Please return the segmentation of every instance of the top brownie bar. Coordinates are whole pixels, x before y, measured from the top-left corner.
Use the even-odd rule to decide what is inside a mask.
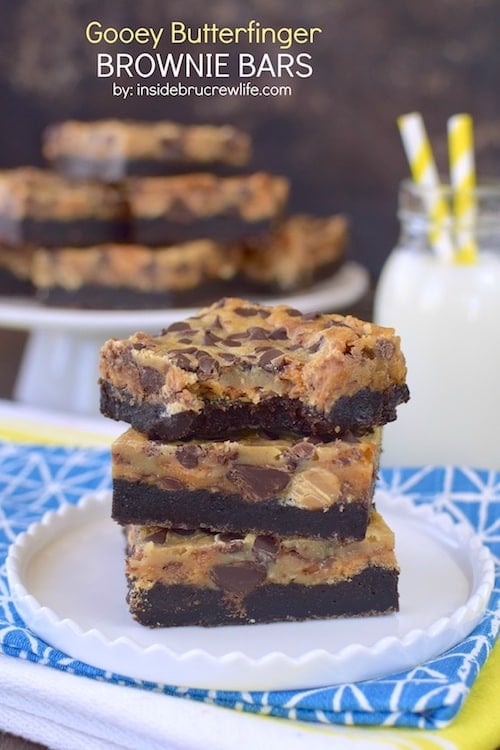
[[[287,306],[267,307],[236,298],[225,298],[196,315],[171,325],[156,337],[140,332],[124,340],[108,340],[102,348],[100,360],[101,410],[104,415],[131,423],[134,428],[154,439],[175,440],[196,437],[211,439],[244,434],[251,428],[261,428],[276,436],[285,432],[329,438],[352,433],[359,435],[396,418],[396,406],[410,397],[405,383],[406,369],[398,338],[392,329],[335,314],[304,314]]]
[[[246,165],[250,157],[251,143],[248,135],[229,125],[183,125],[169,121],[145,122],[129,120],[106,119],[86,122],[72,120],[54,124],[48,127],[43,134],[43,154],[52,166],[73,179],[83,179],[94,178],[106,181],[118,181],[130,175],[153,175],[170,174],[195,168],[225,165],[235,168]]]

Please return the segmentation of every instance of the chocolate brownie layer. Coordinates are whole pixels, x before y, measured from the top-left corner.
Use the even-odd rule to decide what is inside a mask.
[[[262,427],[274,434],[285,431],[331,438],[349,431],[360,434],[394,419],[397,405],[410,397],[405,383],[406,369],[398,338],[391,329],[364,322],[350,316],[305,314],[283,305],[272,308],[230,297],[202,310],[199,315],[175,323],[158,336],[138,333],[125,340],[109,340],[101,349],[100,369],[102,393],[101,408],[104,415],[130,422],[136,429],[154,438],[173,440],[195,436],[213,438],[244,433],[252,427]]]
[[[241,255],[237,247],[227,248],[209,240],[200,240],[169,247],[151,248],[143,246],[114,244],[89,247],[83,251],[79,248],[68,248],[39,250],[36,254],[33,266],[33,280],[39,291],[39,298],[47,304],[92,308],[158,308],[180,305],[198,304],[203,298],[208,302],[228,291],[230,283],[238,270]]]
[[[128,214],[122,195],[116,188],[95,182],[75,183],[47,171],[27,167],[0,171],[0,240],[10,244],[30,243],[49,246],[65,244],[86,245],[98,242],[123,241],[128,231]]]
[[[0,215],[0,237],[8,237],[8,241],[12,243],[27,243],[50,247],[69,245],[84,247],[100,243],[117,242],[126,242],[129,235],[129,225],[125,219],[121,220],[95,219],[41,220],[29,218],[21,220],[13,228],[11,220]]]
[[[162,244],[207,236],[216,240],[238,239],[246,230],[246,234],[259,230],[271,220],[280,215],[287,200],[289,185],[285,178],[260,172],[252,174],[224,178],[206,173],[201,173],[161,178],[137,178],[126,181],[126,193],[136,240],[145,244]]]
[[[375,427],[396,420],[396,407],[409,399],[407,385],[392,385],[383,392],[364,389],[351,396],[341,396],[329,412],[322,413],[297,400],[280,397],[272,397],[257,404],[225,400],[205,402],[202,412],[188,411],[167,415],[163,405],[144,402],[138,405],[127,391],[117,389],[102,381],[100,405],[102,414],[115,420],[128,422],[137,430],[156,440],[176,440],[198,437],[204,439],[220,439],[229,436],[235,437],[251,430],[261,428],[272,434],[277,435],[288,432],[298,435],[314,436],[327,440],[350,433],[360,437]]]
[[[216,217],[189,221],[172,221],[161,218],[143,219],[133,218],[131,224],[131,232],[134,242],[145,245],[156,246],[189,242],[203,238],[212,240],[219,243],[236,243],[245,239],[250,232],[256,236],[269,230],[270,223],[266,220],[253,222],[251,226],[237,218],[229,217]]]
[[[164,161],[152,159],[123,159],[119,157],[112,159],[86,159],[75,154],[54,158],[51,163],[53,168],[61,174],[75,180],[97,180],[110,183],[117,183],[128,177],[145,177],[176,176],[192,172],[194,168],[199,169],[201,164],[181,161]],[[233,166],[219,162],[203,162],[203,168],[220,177],[234,175],[239,166]]]
[[[107,181],[118,181],[131,174],[152,175],[191,170],[202,167],[212,169],[224,164],[234,168],[244,166],[250,157],[251,144],[249,136],[231,126],[195,125],[183,125],[168,121],[146,122],[127,120],[107,119],[96,121],[66,121],[49,126],[43,133],[43,154],[52,165],[73,179],[95,178]]]
[[[137,589],[133,580],[129,581],[128,602],[132,616],[141,624],[150,627],[195,626],[211,626],[311,620],[338,617],[361,616],[393,613],[398,611],[398,573],[394,570],[371,566],[350,580],[336,583],[310,586],[291,583],[284,585],[262,585],[244,597],[240,607],[234,608],[232,598],[217,590],[200,588],[179,584],[171,585],[156,583],[149,589]]]
[[[153,603],[156,609],[165,608],[159,617],[149,615],[147,624],[166,625],[179,624],[170,616],[185,617],[184,624],[221,624],[225,622],[267,622],[280,619],[298,619],[391,611],[397,610],[397,588],[398,568],[394,554],[394,536],[379,514],[373,510],[364,540],[344,544],[331,540],[312,540],[306,537],[283,538],[273,535],[211,533],[200,529],[189,531],[152,526],[127,526],[127,551],[126,570],[129,582],[129,605],[134,616],[141,618],[145,609]],[[199,595],[205,597],[205,601],[196,603]],[[187,607],[183,615],[178,612],[182,606]],[[192,605],[187,604],[190,589]],[[176,594],[181,601],[175,602]]]
[[[155,524],[187,528],[203,527],[220,531],[271,533],[327,538],[362,539],[366,532],[379,456],[380,431],[362,440],[323,443],[292,437],[273,439],[259,435],[250,435],[237,441],[165,443],[149,440],[142,434],[129,429],[114,441],[112,448],[113,483],[113,518],[122,524]]]
[[[310,538],[338,538],[344,540],[363,539],[366,530],[369,508],[366,502],[350,503],[345,506],[337,504],[330,508],[305,511],[298,507],[287,507],[275,499],[263,500],[255,504],[244,501],[241,495],[199,490],[187,491],[165,491],[151,485],[115,480],[113,484],[113,504],[112,517],[120,524],[167,524],[180,528],[192,528],[196,526],[226,532],[247,531],[257,533],[277,534],[283,537],[309,534]]]

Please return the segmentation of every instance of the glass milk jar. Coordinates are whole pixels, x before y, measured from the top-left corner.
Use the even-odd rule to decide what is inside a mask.
[[[500,185],[477,187],[474,196],[474,231],[468,225],[468,239],[476,249],[475,258],[468,263],[443,259],[436,250],[436,238],[428,218],[429,197],[423,189],[408,181],[401,184],[398,215],[401,223],[401,234],[398,244],[389,256],[382,271],[375,296],[374,318],[377,323],[394,327],[401,338],[401,345],[407,361],[410,402],[399,407],[397,421],[384,427],[383,448],[383,465],[451,464],[500,469]],[[455,248],[464,243],[464,226],[457,228],[450,219],[437,240],[453,241]],[[449,188],[444,188],[444,195],[451,209],[453,197]],[[428,237],[434,237],[434,246]]]

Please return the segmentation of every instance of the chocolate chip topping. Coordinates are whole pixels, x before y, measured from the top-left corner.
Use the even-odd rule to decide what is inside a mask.
[[[228,593],[242,597],[246,595],[260,584],[266,579],[266,572],[265,568],[255,563],[249,562],[238,562],[231,565],[222,565],[214,566],[210,573],[211,579],[219,588]]]
[[[139,371],[139,377],[141,385],[146,395],[149,395],[158,392],[165,383],[165,378],[163,374],[156,370],[148,366],[144,366]]]
[[[202,450],[200,446],[187,444],[176,448],[175,455],[178,462],[185,468],[190,469],[194,468],[198,465]]]
[[[162,335],[176,331],[188,331],[192,330],[190,324],[184,321],[179,321],[172,324],[166,328],[162,330]]]
[[[228,477],[238,488],[247,499],[255,501],[269,499],[273,498],[286,487],[289,482],[290,477],[286,471],[264,467],[245,464],[239,464],[228,473]]]
[[[275,362],[284,355],[284,352],[278,349],[274,348],[268,348],[261,356],[258,362],[259,366],[268,371],[272,371],[278,368],[282,363]]]
[[[303,315],[302,316],[303,320],[308,321],[312,321],[316,320],[321,317],[321,313],[319,312],[310,312]]]
[[[150,534],[144,538],[144,542],[152,542],[159,545],[164,544],[165,542],[168,531],[168,529],[163,528],[155,531]]]
[[[197,370],[199,381],[207,380],[217,376],[220,370],[219,364],[214,357],[206,353],[200,352],[197,356],[198,365]]]
[[[258,308],[246,307],[238,307],[234,309],[235,313],[241,317],[252,317],[258,315],[260,311]]]
[[[272,340],[285,340],[288,338],[288,334],[286,328],[284,327],[279,327],[270,333],[268,337]]]
[[[257,326],[251,326],[248,330],[247,337],[251,340],[261,340],[259,339],[267,340],[270,336],[270,332],[261,327]]]
[[[212,333],[209,331],[205,331],[202,340],[203,345],[207,345],[211,346],[215,345],[221,340],[220,337],[216,336]]]
[[[252,553],[257,563],[267,567],[277,556],[280,549],[280,545],[279,541],[276,537],[268,535],[258,535],[255,540],[252,549]]]

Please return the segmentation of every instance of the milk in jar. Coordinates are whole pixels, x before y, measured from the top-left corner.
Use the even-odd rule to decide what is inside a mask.
[[[384,465],[451,464],[500,469],[500,238],[500,215],[488,210],[486,219],[478,190],[477,261],[472,264],[442,261],[427,243],[425,224],[410,231],[404,227],[399,244],[389,257],[382,271],[376,291],[374,315],[376,323],[394,327],[399,335],[407,363],[410,400],[398,413],[397,421],[384,428],[382,461]],[[414,220],[403,213],[403,223]],[[500,187],[495,193],[500,207]],[[488,207],[492,206],[494,196],[489,196]]]

